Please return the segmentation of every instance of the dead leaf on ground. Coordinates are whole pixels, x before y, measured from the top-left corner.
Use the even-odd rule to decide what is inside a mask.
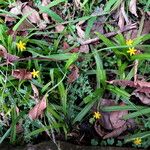
[[[30,95],[30,97],[36,101],[37,104],[39,101],[39,92],[37,88],[34,84],[31,83],[31,85],[33,92],[33,96]]]
[[[45,110],[47,105],[46,106],[46,102],[47,94],[43,96],[42,100],[31,109],[28,114],[31,119],[33,120],[37,118],[41,115],[42,115],[44,110]]]
[[[89,46],[87,45],[81,45],[79,49],[79,52],[84,53],[89,53]]]
[[[127,121],[122,119],[123,116],[128,114],[128,111],[127,110],[123,110],[121,111],[114,111],[110,113],[110,121],[114,129],[120,128],[122,126],[126,123],[126,122]],[[119,105],[121,106],[126,105],[122,103],[122,104]]]
[[[38,25],[40,29],[44,29],[46,27],[46,23],[44,23],[42,19],[40,17],[39,13],[34,9],[27,5],[22,9],[23,16],[24,15],[26,15],[30,13],[28,12],[32,13],[27,17],[29,19],[31,23],[34,23]]]
[[[55,27],[55,29],[57,33],[61,33],[64,29],[65,28],[64,25],[60,25],[62,24],[58,25]]]
[[[7,53],[7,51],[5,47],[1,45],[0,46],[0,56],[4,58],[5,60],[6,58],[7,63],[10,63],[14,61],[19,59],[19,57],[18,56]]]
[[[24,80],[31,80],[32,78],[32,76],[31,72],[27,71],[27,69],[15,69],[17,70],[12,70],[12,76],[17,79]]]
[[[138,99],[139,97],[139,99],[143,104],[150,105],[150,97],[149,93],[141,93],[135,90],[132,94],[133,95],[135,95]]]
[[[137,17],[138,17],[137,13],[137,9],[136,4],[137,4],[137,0],[130,0],[129,7],[129,11]]]
[[[47,13],[42,13],[42,16],[46,23],[50,23],[49,17]],[[48,0],[42,0],[42,4],[40,5],[45,6],[46,6],[52,1]]]
[[[67,82],[69,83],[73,83],[79,76],[79,70],[77,66],[73,65],[69,67],[72,67],[70,68],[71,70],[71,74],[68,75],[68,79]]]
[[[79,25],[78,24],[76,25],[77,35],[80,37],[78,38],[84,39],[85,35],[85,33]]]

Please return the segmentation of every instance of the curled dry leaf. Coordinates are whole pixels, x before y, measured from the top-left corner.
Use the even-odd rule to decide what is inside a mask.
[[[39,101],[39,92],[37,88],[34,84],[31,83],[31,85],[33,92],[33,96],[30,95],[30,97],[36,101],[37,104]]]
[[[5,60],[6,58],[7,63],[10,63],[14,61],[19,59],[19,57],[18,56],[7,53],[7,51],[5,47],[1,45],[0,46],[0,56],[4,58]]]
[[[139,92],[135,90],[132,94],[133,95],[134,95],[139,98],[139,99],[143,104],[150,105],[150,97],[149,93],[139,93]]]
[[[79,38],[84,39],[85,35],[85,33],[77,23],[76,27],[77,33],[79,37]]]
[[[70,68],[71,70],[71,74],[68,75],[68,79],[67,82],[70,83],[74,82],[79,76],[79,70],[77,66],[73,65],[69,67],[72,67]]]
[[[47,94],[43,96],[42,100],[31,109],[28,114],[30,118],[34,120],[35,119],[39,117],[39,116],[43,114],[43,112],[46,108],[46,102]]]
[[[116,137],[117,137],[122,133],[127,130],[127,127],[125,123],[124,125],[116,129],[109,133],[104,136],[103,135],[103,139],[111,138]]]
[[[15,69],[17,70],[12,70],[12,76],[15,78],[22,80],[28,80],[32,79],[32,75],[31,72],[30,72],[25,69]]]
[[[138,17],[137,13],[137,9],[136,4],[137,4],[137,0],[130,0],[129,7],[129,11],[133,14]]]

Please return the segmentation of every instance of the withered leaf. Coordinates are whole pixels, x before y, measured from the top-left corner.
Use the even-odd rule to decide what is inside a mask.
[[[31,23],[34,23],[38,25],[40,29],[44,29],[46,26],[46,25],[42,19],[40,17],[39,13],[34,9],[27,5],[22,9],[23,16],[24,15],[30,14],[29,13],[29,12],[32,14],[27,17]]]
[[[79,70],[77,66],[73,65],[72,65],[70,69],[71,69],[71,73],[72,74],[68,75],[68,79],[67,82],[70,83],[74,82],[79,76]]]
[[[47,13],[42,13],[42,16],[46,23],[50,23],[50,21]],[[50,0],[42,0],[42,4],[40,5],[44,6],[47,6],[50,2]]]
[[[134,95],[139,98],[139,99],[143,104],[150,105],[150,97],[149,93],[139,93],[139,92],[135,90],[132,94],[133,95]]]
[[[85,35],[85,33],[77,23],[76,27],[77,33],[80,38],[84,39]]]
[[[18,79],[24,80],[28,80],[32,79],[32,75],[31,72],[30,72],[25,69],[15,69],[17,70],[12,70],[12,76]]]
[[[0,46],[0,56],[5,58],[8,63],[11,62],[12,62],[19,59],[19,57],[18,56],[7,53],[7,51],[5,47],[1,45]]]
[[[34,84],[31,83],[31,85],[33,92],[33,96],[29,96],[36,101],[38,104],[39,100],[39,92],[37,88]]]
[[[41,114],[42,116],[44,109],[45,111],[46,106],[46,102],[47,94],[43,96],[42,100],[31,109],[28,114],[30,118],[34,120],[35,119],[39,117]]]
[[[127,130],[127,127],[124,123],[124,125],[120,127],[105,135],[103,138],[104,139],[110,138],[117,137],[122,133]]]
[[[108,81],[108,83],[121,86],[126,86],[138,88],[144,88],[145,87],[150,88],[150,82],[140,81],[138,80],[135,82],[127,80],[111,80],[113,81]]]
[[[57,25],[55,28],[56,32],[59,33],[63,31],[65,27],[64,26],[60,24],[61,25]]]
[[[137,9],[136,4],[137,4],[137,0],[130,0],[129,7],[129,11],[133,14],[138,17],[137,13]]]
[[[126,110],[123,110],[119,111],[114,111],[110,113],[110,121],[114,129],[120,128],[122,126],[127,122],[121,118],[123,117],[123,116],[128,114],[128,111]],[[125,104],[120,104],[120,106],[124,105]]]
[[[89,53],[89,46],[87,45],[82,45],[81,47],[80,45],[79,52],[84,53]]]

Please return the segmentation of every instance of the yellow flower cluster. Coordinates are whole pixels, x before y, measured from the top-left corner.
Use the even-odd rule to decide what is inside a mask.
[[[129,39],[130,40],[126,40],[126,45],[129,46],[129,50],[126,52],[130,54],[130,56],[135,55],[137,51],[133,46],[132,48],[133,44],[133,40]]]

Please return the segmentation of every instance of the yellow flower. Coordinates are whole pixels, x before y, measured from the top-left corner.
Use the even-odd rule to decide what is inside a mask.
[[[35,71],[35,70],[34,68],[32,73],[31,71],[31,73],[33,77],[33,78],[38,77],[39,77],[39,71]]]
[[[93,118],[98,119],[100,119],[102,115],[98,112],[94,112]]]
[[[21,41],[18,42],[20,43],[16,43],[18,50],[24,51],[25,49],[26,51],[26,43],[24,43]]]
[[[140,137],[138,137],[134,139],[133,143],[136,145],[140,145],[142,141]]]
[[[130,49],[126,52],[130,54],[130,56],[135,55],[137,51],[137,50],[132,47],[133,48],[128,48]]]
[[[133,40],[129,39],[130,40],[126,40],[126,45],[128,46],[132,46],[133,42]]]

